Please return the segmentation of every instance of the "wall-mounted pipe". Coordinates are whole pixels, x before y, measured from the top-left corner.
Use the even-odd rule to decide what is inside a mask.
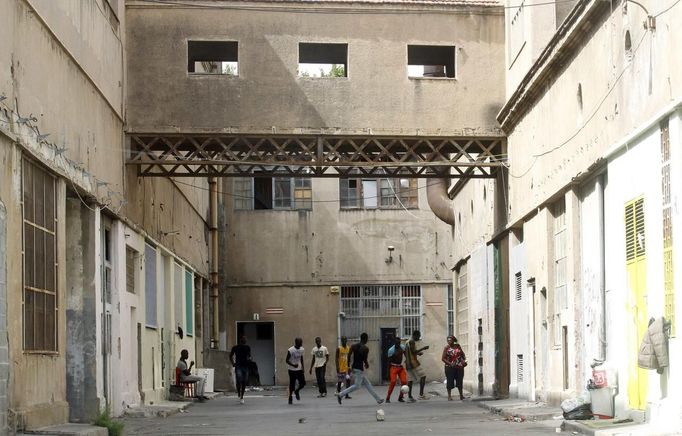
[[[455,215],[451,200],[448,195],[448,189],[450,181],[447,177],[440,179],[427,179],[427,199],[429,206],[436,216],[442,221],[452,226],[455,224]]]
[[[215,348],[219,348],[219,294],[218,271],[218,199],[217,180],[214,176],[209,179],[209,204],[210,220],[209,224],[210,228],[211,257],[210,266],[210,285],[211,289],[210,294],[212,305],[212,320],[211,343]]]

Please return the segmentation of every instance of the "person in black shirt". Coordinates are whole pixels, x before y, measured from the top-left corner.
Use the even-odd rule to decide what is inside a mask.
[[[244,404],[244,394],[249,375],[248,371],[249,363],[251,360],[251,352],[250,347],[246,344],[247,340],[245,336],[242,336],[239,344],[232,347],[229,357],[232,365],[235,369],[235,374],[238,396],[241,404]]]
[[[366,344],[368,340],[368,336],[366,333],[362,333],[360,337],[360,342],[353,345],[350,350],[349,359],[352,363],[351,366],[354,374],[355,380],[354,384],[348,388],[336,394],[338,403],[342,405],[342,398],[349,393],[354,391],[363,385],[374,398],[378,404],[382,404],[384,401],[374,390],[372,385],[364,374],[364,370],[370,368],[367,360],[369,349]]]

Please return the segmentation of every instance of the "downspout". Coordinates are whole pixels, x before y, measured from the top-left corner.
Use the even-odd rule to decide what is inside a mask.
[[[452,226],[455,224],[455,215],[451,200],[448,195],[448,190],[450,179],[448,178],[441,178],[437,179],[427,179],[427,200],[430,208],[437,217],[442,221]]]
[[[210,273],[211,287],[211,300],[213,305],[212,318],[211,347],[215,349],[219,349],[219,302],[218,263],[218,202],[217,179],[214,177],[209,177],[209,202],[210,220],[209,225],[211,245],[211,269]]]
[[[600,349],[600,359],[606,361],[607,345],[606,324],[606,304],[605,267],[605,233],[604,200],[604,174],[597,176],[596,183],[596,188],[598,199],[598,221],[600,236],[599,246],[600,254],[600,286],[601,308],[601,331],[599,335]]]

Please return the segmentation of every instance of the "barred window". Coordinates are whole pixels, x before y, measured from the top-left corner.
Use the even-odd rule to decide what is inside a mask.
[[[371,209],[375,208],[388,209],[398,209],[403,208],[414,209],[418,207],[418,192],[417,179],[399,178],[392,178],[360,179],[351,178],[347,179],[340,179],[339,187],[340,191],[340,205],[342,209],[353,208],[360,208]],[[377,194],[377,185],[380,191]]]
[[[129,293],[136,294],[136,271],[139,257],[136,251],[130,247],[126,247],[126,289]]]
[[[357,340],[362,332],[367,332],[372,340],[378,340],[381,328],[393,326],[401,337],[409,337],[414,330],[422,330],[422,302],[420,285],[357,285],[357,286],[341,286],[340,310],[343,314],[341,321],[341,335],[347,336],[351,340]]]
[[[22,160],[23,220],[23,273],[24,277],[23,294],[23,337],[24,351],[53,352],[58,351],[57,325],[58,321],[57,258],[57,236],[56,179],[44,169],[28,160]]]

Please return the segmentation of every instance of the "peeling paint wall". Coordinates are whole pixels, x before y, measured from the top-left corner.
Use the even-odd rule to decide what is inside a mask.
[[[7,248],[7,211],[2,201],[0,199],[0,435],[7,435],[8,427],[7,413],[8,406],[9,356],[7,321],[7,272],[6,268]]]

